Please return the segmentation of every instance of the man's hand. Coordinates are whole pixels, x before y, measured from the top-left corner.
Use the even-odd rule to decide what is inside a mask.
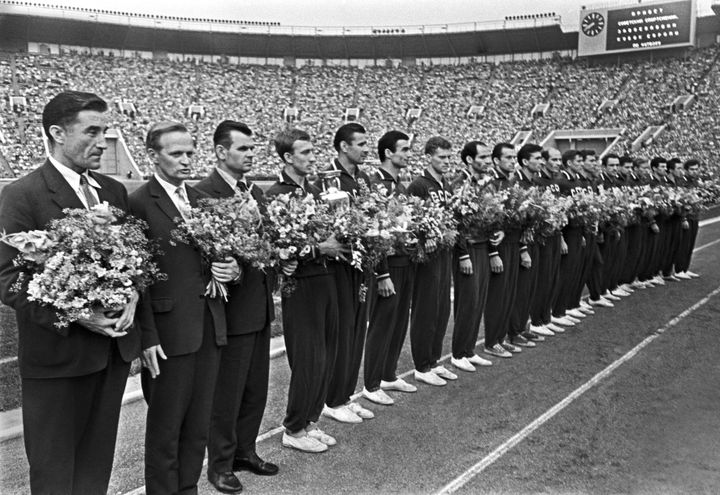
[[[690,226],[689,221],[685,218],[683,218],[681,222],[681,228],[684,230],[689,230]]]
[[[587,240],[586,240],[585,236],[581,236],[581,245],[584,249],[585,248],[587,244]]]
[[[296,260],[288,261],[290,260],[285,260],[280,263],[280,267],[283,274],[287,276],[293,275],[296,270],[298,266],[298,261]]]
[[[656,234],[660,233],[660,229],[659,225],[655,222],[654,222],[650,224],[650,228],[653,233]]]
[[[530,254],[526,251],[522,251],[520,254],[520,263],[522,267],[526,269],[530,269],[532,265],[532,260]]]
[[[78,319],[77,323],[91,331],[99,334],[114,338],[118,338],[127,335],[126,330],[117,330],[117,323],[120,318],[110,318],[105,315],[105,309],[98,309],[93,311],[93,316],[87,319]]]
[[[459,269],[461,274],[466,275],[472,275],[473,273],[473,268],[471,260],[468,258],[463,259],[459,260]]]
[[[341,243],[333,235],[321,243],[318,244],[319,252],[324,255],[332,258],[346,260],[346,257],[343,255],[350,253],[350,249],[346,246]]]
[[[156,378],[160,373],[160,369],[158,357],[164,360],[168,359],[160,345],[155,345],[144,350],[141,357],[142,365],[149,369],[152,379]]]
[[[505,234],[503,230],[494,232],[490,238],[490,244],[493,246],[497,246],[501,243],[505,236]]]
[[[495,255],[497,256],[491,256],[490,259],[490,266],[492,273],[502,273],[504,269],[502,260],[501,260],[500,256]]]
[[[228,257],[222,262],[213,262],[211,265],[211,270],[213,278],[217,281],[223,283],[228,283],[238,279],[240,275],[240,268],[237,262],[234,258]]]
[[[568,246],[564,238],[565,237],[560,236],[561,246],[561,255],[567,255],[568,253]]]
[[[128,304],[124,307],[123,311],[115,325],[115,330],[121,332],[125,331],[133,325],[137,304],[139,300],[139,294],[135,291],[132,296]]]
[[[437,249],[437,244],[435,240],[428,240],[425,244],[425,249],[427,253],[432,253],[436,251]]]
[[[389,297],[396,294],[393,283],[390,277],[387,277],[378,281],[378,294],[382,297]]]

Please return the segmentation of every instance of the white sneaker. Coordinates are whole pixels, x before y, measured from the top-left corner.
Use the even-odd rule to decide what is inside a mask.
[[[492,366],[492,361],[483,358],[475,354],[473,356],[466,358],[469,363],[474,365],[483,366]]]
[[[601,299],[605,298],[604,299],[612,301],[618,301],[622,298],[609,292],[607,292],[601,296]]]
[[[598,300],[594,300],[590,299],[589,302],[592,306],[607,307],[609,308],[614,307],[614,304],[606,299],[602,297],[601,296]]]
[[[315,426],[308,430],[306,429],[308,437],[315,439],[328,446],[333,446],[337,444],[336,439],[330,435],[326,434],[326,433]]]
[[[631,286],[631,285],[626,283],[621,285],[620,288],[626,292],[631,293],[635,292],[634,291],[634,290]]]
[[[483,352],[497,357],[508,358],[512,358],[512,354],[503,348],[500,344],[496,344],[496,345],[490,348],[484,346]]]
[[[447,380],[457,380],[458,376],[441,365],[440,365],[430,370],[441,378]]]
[[[593,308],[583,301],[579,307],[577,309],[586,315],[592,315],[596,312],[592,309]]]
[[[631,285],[633,288],[643,290],[648,288],[646,284],[645,283],[638,280],[635,280]]]
[[[545,325],[546,328],[556,334],[565,332],[565,329],[562,327],[553,323],[550,323]]]
[[[364,388],[362,392],[362,396],[368,400],[377,404],[384,405],[390,405],[394,404],[394,400],[387,394],[381,389],[372,392]]]
[[[652,283],[656,285],[660,285],[662,286],[666,285],[666,283],[662,276],[657,275],[652,279]]]
[[[455,367],[463,371],[472,372],[476,371],[476,369],[465,357],[458,359],[451,357],[451,364]]]
[[[689,270],[688,270],[685,272],[684,273],[692,278],[699,278],[700,276],[700,275]]]
[[[587,303],[585,299],[581,299],[581,300],[579,304],[579,308],[580,310],[587,309],[592,310],[592,307]]]
[[[630,296],[630,293],[623,290],[619,288],[609,292],[612,294],[618,297],[626,297]]]
[[[680,272],[675,274],[675,277],[682,280],[689,280],[693,278],[684,272]]]
[[[564,317],[566,319],[575,324],[580,323],[581,320],[572,316],[567,314],[567,311],[566,314]]]
[[[530,331],[539,335],[546,336],[553,336],[554,332],[545,325],[539,326],[531,325],[530,327]]]
[[[587,317],[587,315],[582,312],[577,308],[572,308],[574,309],[566,310],[566,316],[570,316],[574,318],[582,319]]]
[[[285,431],[282,438],[282,445],[285,447],[293,448],[304,452],[317,453],[323,452],[328,450],[328,446],[317,439],[309,436],[307,433],[303,436],[297,437],[290,435]]]
[[[420,372],[416,370],[414,372],[414,377],[416,381],[424,383],[435,386],[444,386],[447,382],[431,371],[425,372]]]
[[[385,381],[381,381],[381,389],[385,390],[389,390],[402,392],[409,393],[413,393],[417,391],[417,387],[407,382],[401,378],[397,378],[396,380],[389,382]]]
[[[363,407],[357,402],[351,402],[345,405],[350,411],[358,416],[363,420],[367,419],[371,419],[375,418],[375,414],[370,410]]]
[[[322,411],[322,415],[343,423],[349,423],[353,424],[362,423],[363,419],[358,415],[352,411],[345,405],[334,408],[329,407],[325,405]]]
[[[565,316],[561,317],[554,317],[554,316],[551,318],[551,322],[556,325],[571,326],[575,326],[575,323]]]

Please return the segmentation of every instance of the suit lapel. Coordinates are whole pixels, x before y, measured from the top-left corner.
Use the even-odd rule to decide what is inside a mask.
[[[216,193],[216,197],[229,197],[234,195],[235,191],[231,187],[220,175],[215,169],[211,174],[210,177],[214,192]]]
[[[149,191],[159,209],[167,215],[169,219],[174,221],[175,218],[181,218],[181,215],[164,189],[153,176],[149,181],[148,185]]]
[[[68,183],[53,165],[47,159],[41,168],[44,179],[51,194],[52,201],[61,209],[68,208],[85,208],[83,204],[75,192]]]

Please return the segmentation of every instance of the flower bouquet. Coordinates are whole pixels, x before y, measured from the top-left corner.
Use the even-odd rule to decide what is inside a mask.
[[[452,199],[451,204],[458,226],[458,230],[469,238],[482,238],[490,235],[502,229],[505,218],[504,202],[505,196],[502,192],[495,192],[491,191],[481,192],[476,187],[468,186],[458,190]]]
[[[536,214],[531,215],[532,221],[531,228],[534,237],[539,243],[544,243],[546,239],[561,231],[568,222],[567,212],[569,199],[565,197],[557,197],[548,189],[542,190],[538,188],[532,188],[530,191],[530,198],[536,210]]]
[[[587,191],[578,191],[572,195],[568,210],[568,216],[570,224],[577,227],[582,227],[586,233],[592,234],[596,234],[601,213],[601,208],[594,193]]]
[[[408,243],[411,259],[416,262],[426,262],[436,250],[454,246],[457,236],[457,221],[452,210],[444,206],[438,201],[429,198],[424,199],[413,196],[409,196],[406,201],[410,209],[410,224],[408,228],[410,232]]]
[[[114,311],[127,305],[139,293],[156,281],[166,279],[151,258],[158,253],[157,246],[145,236],[145,223],[104,202],[89,209],[63,209],[65,217],[51,221],[46,229],[2,235],[1,240],[19,251],[15,264],[24,269],[13,288],[18,291],[27,280],[27,299],[54,309],[58,319],[55,326],[62,328],[77,320],[91,318],[97,309]]]
[[[270,245],[262,232],[262,219],[257,203],[247,191],[228,198],[216,199],[205,198],[200,200],[198,206],[190,208],[187,220],[177,219],[178,227],[171,232],[172,241],[185,243],[198,249],[207,263],[220,262],[232,257],[241,262],[262,270],[271,263],[271,250]],[[221,297],[226,301],[228,293],[226,285],[212,278],[206,289],[205,295],[212,298]]]

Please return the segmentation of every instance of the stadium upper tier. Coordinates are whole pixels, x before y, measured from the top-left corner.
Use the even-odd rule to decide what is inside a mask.
[[[372,141],[393,127],[415,135],[415,166],[419,166],[421,145],[432,135],[446,136],[458,150],[468,139],[481,139],[489,143],[511,140],[518,130],[533,130],[531,141],[539,142],[553,129],[627,128],[615,152],[625,152],[648,125],[666,125],[666,129],[650,147],[641,149],[636,155],[695,156],[712,167],[720,163],[720,130],[715,116],[720,105],[720,47],[716,46],[687,51],[684,57],[635,61],[614,65],[593,65],[568,59],[496,64],[480,63],[453,66],[413,67],[300,67],[246,66],[78,55],[50,56],[14,54],[0,60],[0,83],[5,101],[8,95],[25,97],[28,103],[0,111],[0,151],[18,174],[32,168],[45,157],[41,137],[41,112],[45,103],[63,88],[96,92],[108,101],[133,102],[136,112],[121,113],[115,104],[110,114],[111,125],[121,130],[139,167],[148,167],[142,143],[149,123],[172,118],[189,124],[198,144],[197,167],[200,175],[213,167],[212,133],[218,122],[227,118],[244,121],[255,131],[258,145],[256,173],[273,175],[280,166],[272,145],[272,136],[286,125],[282,111],[291,105],[300,111],[296,125],[314,136],[320,167],[332,159],[332,135],[344,121],[346,108],[361,108],[359,122],[366,126]],[[670,105],[678,95],[695,94],[695,103],[680,113],[671,112]],[[187,118],[187,106],[193,104],[202,105],[206,113],[196,120]],[[422,108],[422,116],[412,123],[404,119],[409,108]],[[544,115],[530,116],[537,103],[550,103]],[[471,104],[481,108],[477,120],[467,116]],[[604,100],[618,100],[610,109],[598,111]]]

